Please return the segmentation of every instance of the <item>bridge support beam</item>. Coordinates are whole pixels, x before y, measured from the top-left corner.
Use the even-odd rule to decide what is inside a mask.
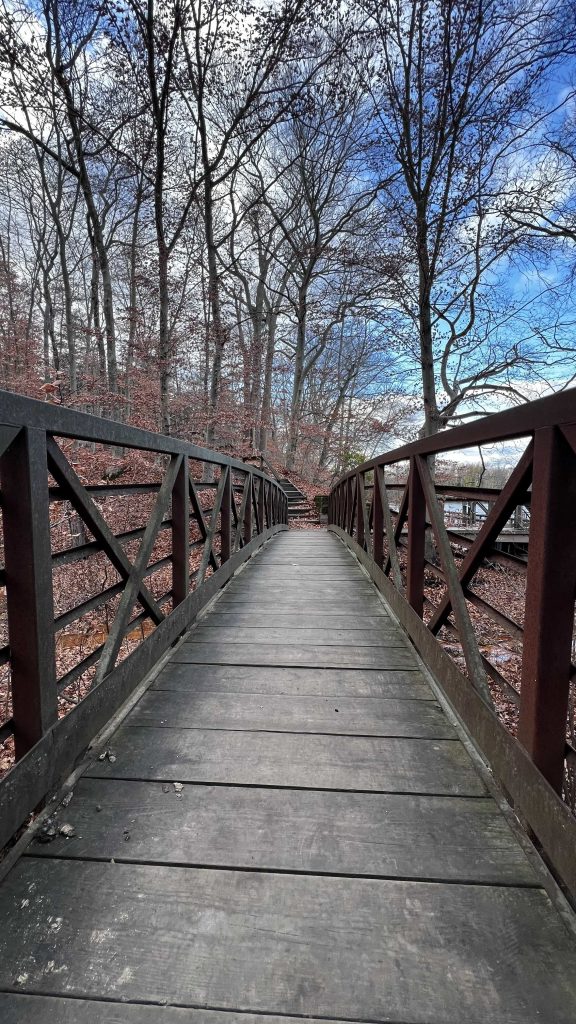
[[[576,500],[576,455],[558,427],[550,427],[535,432],[531,523],[528,561],[520,713],[518,737],[538,768],[557,792],[561,792],[564,767],[576,580],[576,548],[573,537]]]
[[[189,491],[189,458],[184,454],[172,493],[172,560],[173,582],[173,601],[175,606],[183,602],[189,593],[190,585],[190,545],[189,534],[190,530],[189,521],[190,508]]]
[[[416,457],[412,457],[410,461],[409,484],[408,533],[407,576],[407,598],[409,603],[421,619],[423,616],[425,549],[426,527],[426,505],[422,483],[416,462]]]
[[[10,647],[15,753],[18,760],[35,745],[57,720],[57,695],[55,661],[54,617],[46,433],[37,428],[23,428],[0,460],[9,636]]]

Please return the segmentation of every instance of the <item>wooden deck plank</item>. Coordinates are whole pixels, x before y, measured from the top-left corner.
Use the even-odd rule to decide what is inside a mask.
[[[573,1024],[576,993],[576,950],[545,894],[540,889],[343,878],[23,858],[0,890],[0,906],[6,925],[0,932],[0,987],[17,989],[21,977],[34,992],[160,1002],[281,1014],[437,1024],[480,1024],[498,1020],[510,1024]]]
[[[320,697],[295,695],[223,694],[210,695],[205,692],[183,691],[170,692],[155,690],[145,694],[133,710],[130,719],[132,726],[155,726],[167,729],[218,729],[385,736],[406,736],[442,739],[455,738],[456,734],[440,707],[433,701],[355,698],[351,697]]]
[[[294,612],[331,615],[336,614],[343,615],[343,605],[334,600],[324,600],[320,597],[309,597],[303,594],[277,599],[272,602],[264,595],[257,595],[253,597],[243,597],[239,594],[225,590],[219,598],[216,607],[219,612],[225,613],[229,610],[241,610],[247,612],[253,612],[255,616],[260,612],[270,612],[272,608],[277,613],[294,613]],[[381,614],[383,607],[382,603],[374,596],[355,599],[352,604],[348,606],[352,615],[370,615],[375,616]]]
[[[59,835],[51,844],[34,843],[29,849],[30,855],[245,868],[279,871],[396,877],[522,885],[537,885],[536,877],[505,820],[490,799],[349,793],[185,785],[180,794],[169,784],[83,778],[77,784],[71,804],[59,812],[58,823],[70,823],[77,833],[71,840]]]
[[[245,583],[257,579],[260,584],[267,585],[282,581],[292,582],[299,581],[306,585],[310,583],[336,580],[340,582],[348,581],[358,583],[367,578],[363,576],[359,577],[357,569],[350,565],[326,567],[314,566],[309,567],[298,565],[276,566],[254,565],[246,568],[237,581]]]
[[[305,554],[307,553],[280,554],[274,550],[262,552],[258,559],[259,564],[266,567],[275,566],[284,567],[288,566],[329,568],[333,566],[350,566],[353,562],[350,554],[333,552],[324,554],[320,553]]]
[[[284,694],[299,695],[432,700],[435,696],[417,669],[381,671],[342,669],[320,669],[243,666],[185,665],[171,662],[159,672],[152,686],[152,690],[193,690],[197,692]]]
[[[117,732],[113,740],[114,762],[95,760],[85,773],[90,776],[159,781],[200,782],[263,786],[478,796],[485,796],[485,788],[462,744],[451,740],[364,737],[237,731],[136,728],[124,724]]]
[[[289,579],[280,582],[274,579],[260,581],[256,575],[244,578],[240,575],[237,580],[233,580],[228,586],[227,591],[241,594],[247,597],[257,595],[270,595],[277,594],[288,597],[292,595],[320,596],[325,599],[335,599],[340,601],[341,607],[351,606],[356,597],[370,597],[375,596],[373,585],[362,579],[350,581],[343,585],[344,581],[318,581],[312,577],[309,582]],[[346,593],[345,599],[343,593],[344,589]]]
[[[306,645],[302,646],[287,644],[238,644],[187,642],[179,647],[172,658],[175,663],[206,664],[224,664],[300,667],[335,668],[344,667],[364,669],[402,669],[414,667],[416,663],[415,655],[406,647],[338,647]]]
[[[380,647],[397,647],[408,648],[407,641],[398,628],[385,620],[380,628],[357,630],[326,628],[279,626],[273,627],[261,625],[241,626],[212,625],[211,620],[198,625],[189,635],[186,643],[251,644],[281,645],[292,644],[303,646]]]
[[[236,606],[220,610],[219,603],[214,609],[201,623],[207,627],[214,629],[223,627],[280,628],[287,630],[300,629],[359,631],[370,630],[381,630],[389,633],[397,628],[386,615],[383,608],[380,615],[375,614],[361,615],[318,612],[286,612],[274,609],[259,613],[256,617],[252,610],[245,611]]]
[[[279,1017],[262,1014],[255,1015],[228,1011],[177,1008],[173,1006],[150,1005],[48,996],[0,993],[0,1020],[5,1024],[43,1024],[48,1021],[52,1024],[301,1024],[301,1018],[283,1016]],[[345,1024],[337,1021],[319,1022],[310,1017],[309,1024]]]

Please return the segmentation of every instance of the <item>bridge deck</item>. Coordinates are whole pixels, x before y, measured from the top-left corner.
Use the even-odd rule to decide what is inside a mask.
[[[75,836],[31,845],[0,887],[0,1019],[11,1024],[49,1021],[53,1024],[219,1024],[266,1021],[306,1016],[331,1020],[450,1024],[569,1024],[576,1017],[576,948],[570,934],[426,681],[411,650],[352,556],[328,533],[281,534],[230,583],[207,616],[194,628],[114,735],[104,760],[94,759],[58,820],[74,826]]]

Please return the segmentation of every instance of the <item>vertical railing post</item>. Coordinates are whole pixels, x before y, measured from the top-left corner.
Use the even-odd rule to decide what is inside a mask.
[[[251,542],[253,530],[253,476],[250,471],[248,474],[248,484],[247,499],[245,505],[243,527],[243,537],[245,545]]]
[[[183,602],[189,593],[190,574],[189,481],[189,457],[183,454],[181,467],[178,472],[172,494],[172,577],[173,603],[174,607]]]
[[[519,725],[518,737],[536,765],[554,789],[561,791],[564,770],[576,575],[576,544],[574,538],[574,517],[576,505],[576,455],[558,429],[553,427],[536,431],[534,441],[534,461],[528,557]]]
[[[346,506],[347,520],[346,529],[350,536],[353,536],[354,530],[354,523],[353,478],[351,474],[347,479],[346,488]]]
[[[384,530],[382,496],[382,490],[384,486],[384,471],[382,466],[374,466],[373,495],[373,537],[372,556],[374,561],[380,569],[383,565],[383,536]]]
[[[231,466],[221,466],[221,472],[226,474],[223,490],[221,507],[220,512],[220,539],[221,543],[220,560],[222,566],[230,557],[231,551],[232,502],[233,498],[231,475],[232,477]]]
[[[265,528],[264,515],[265,517],[265,503],[264,478],[260,475],[259,482],[257,503],[258,515],[258,532],[262,533]]]
[[[360,547],[364,549],[365,537],[365,522],[364,520],[365,504],[364,475],[356,472],[356,497],[357,519],[357,541]]]
[[[425,548],[426,514],[426,508],[424,494],[421,481],[416,462],[416,457],[412,457],[410,461],[409,480],[408,535],[407,572],[407,598],[409,603],[419,616],[423,616]]]
[[[17,759],[21,758],[50,728],[57,720],[57,699],[49,495],[45,430],[36,428],[23,428],[0,460],[9,640],[10,646],[15,752]]]

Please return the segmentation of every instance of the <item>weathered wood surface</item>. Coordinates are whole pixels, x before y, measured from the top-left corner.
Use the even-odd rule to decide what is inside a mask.
[[[576,1004],[576,948],[512,832],[430,690],[414,656],[372,587],[335,536],[296,531],[281,535],[234,578],[209,612],[181,645],[108,744],[108,757],[93,760],[56,822],[73,826],[74,836],[31,845],[0,887],[0,1021],[12,1024],[281,1024],[310,1020],[412,1024],[570,1024]]]
[[[330,628],[279,626],[267,626],[264,634],[261,626],[222,625],[218,623],[213,625],[209,622],[205,625],[200,625],[190,634],[189,643],[248,644],[255,646],[260,645],[265,634],[268,646],[287,644],[295,645],[299,647],[316,646],[367,647],[401,647],[407,650],[407,643],[395,627],[384,620],[380,627],[353,630]]]
[[[539,1021],[572,1024],[576,950],[569,944],[546,895],[539,889],[379,880],[63,860],[25,858],[4,885],[3,904],[6,926],[0,938],[0,986],[11,986],[14,970],[37,992],[208,1006],[273,1013],[411,1022],[425,1019],[444,1024],[478,1024],[498,1020],[513,1024]]]
[[[91,776],[149,780],[333,789],[482,796],[487,792],[462,745],[454,740],[292,734],[263,732],[188,729],[156,727],[138,728],[127,726],[119,729],[113,744],[115,762],[97,761],[87,770]]]
[[[385,671],[340,669],[324,669],[252,666],[189,665],[171,663],[159,672],[152,686],[152,690],[181,690],[185,692],[282,694],[312,696],[341,696],[433,700],[433,694],[415,665],[412,670],[389,670]]]
[[[72,803],[59,817],[74,826],[77,836],[70,840],[60,836],[50,845],[34,844],[30,854],[40,856],[236,867],[282,871],[485,882],[536,885],[534,874],[501,814],[490,799],[438,797],[253,788],[185,786],[179,794],[172,785],[85,778],[78,784]]]
[[[316,645],[294,646],[287,644],[266,644],[264,634],[260,644],[227,644],[219,642],[208,643],[200,642],[183,644],[176,652],[173,659],[175,663],[280,666],[298,666],[336,668],[342,667],[367,669],[405,669],[415,666],[415,656],[403,643],[396,647],[368,647],[360,648]]]
[[[431,701],[400,699],[374,699],[368,702],[365,698],[269,695],[265,701],[259,694],[193,694],[181,691],[174,692],[168,702],[163,691],[155,691],[144,695],[130,718],[132,726],[160,726],[165,728],[270,731],[276,732],[357,735],[426,737],[436,739],[454,739],[455,733],[439,706]]]
[[[363,615],[356,614],[342,615],[318,612],[309,612],[260,611],[257,616],[258,627],[290,629],[339,630],[356,633],[371,630],[391,631],[382,608],[379,615],[375,613]],[[244,610],[238,605],[229,607],[225,610],[218,605],[218,609],[214,609],[205,625],[213,629],[223,627],[254,627],[255,617],[253,610]],[[349,643],[356,643],[356,636],[349,638]]]
[[[226,1011],[187,1009],[170,1006],[131,1004],[82,999],[25,995],[20,993],[11,995],[0,995],[0,1006],[4,1015],[2,1024],[44,1024],[45,1020],[52,1024],[301,1024],[301,1019],[284,1016],[277,1017],[263,1014],[256,1015]],[[309,1024],[326,1024],[311,1018]],[[344,1022],[328,1022],[328,1024],[344,1024]]]

